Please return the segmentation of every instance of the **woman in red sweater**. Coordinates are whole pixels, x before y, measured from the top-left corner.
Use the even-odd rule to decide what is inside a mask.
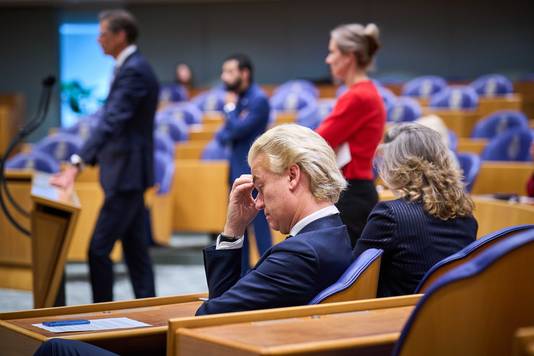
[[[379,31],[376,25],[372,24],[365,26],[358,24],[340,25],[332,31],[329,46],[329,53],[325,61],[330,67],[333,77],[344,82],[348,89],[338,100],[331,114],[322,122],[317,131],[331,146],[338,153],[338,162],[348,183],[348,188],[342,194],[337,206],[343,221],[347,226],[354,246],[362,231],[369,214],[379,199],[373,181],[372,161],[377,147],[382,139],[386,116],[383,102],[374,84],[367,76],[367,71],[379,46]]]

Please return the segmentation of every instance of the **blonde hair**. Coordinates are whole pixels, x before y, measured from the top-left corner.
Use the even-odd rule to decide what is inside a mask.
[[[411,201],[421,201],[426,212],[433,216],[446,220],[460,216],[471,215],[473,210],[473,202],[465,193],[462,181],[462,175],[456,165],[449,149],[444,145],[438,132],[416,123],[398,124],[387,132],[384,142],[378,149],[378,168],[380,176],[387,186],[394,190],[399,191],[403,197]]]
[[[342,53],[354,53],[359,66],[365,69],[371,65],[375,54],[380,47],[379,36],[379,29],[375,24],[371,23],[366,26],[360,24],[354,23],[350,24],[340,25],[331,31],[331,37],[335,42]]]
[[[254,142],[248,154],[248,162],[251,167],[253,161],[258,155],[262,154],[266,157],[267,169],[276,174],[283,174],[291,165],[296,164],[309,177],[311,194],[318,200],[323,201],[337,202],[342,191],[346,186],[346,181],[337,166],[335,153],[325,140],[319,134],[308,128],[293,124],[287,124],[274,127],[267,131]]]

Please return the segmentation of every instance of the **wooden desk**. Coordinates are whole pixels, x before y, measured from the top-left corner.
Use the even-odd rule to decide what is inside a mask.
[[[534,163],[530,162],[511,162],[489,161],[483,161],[481,167],[480,171],[473,186],[472,193],[475,195],[480,194],[509,193],[521,195],[526,195],[526,185],[529,178],[534,171]]]
[[[212,140],[215,134],[218,130],[220,128],[210,125],[192,125],[189,134],[189,140],[192,141],[208,141]]]
[[[523,224],[530,224],[534,223],[534,205],[515,203],[510,203],[506,201],[498,200],[491,198],[478,196],[474,196],[475,208],[474,215],[478,222],[478,228],[477,239],[492,232],[506,227]]]
[[[529,327],[526,327],[518,329],[514,337],[513,354],[515,356],[534,356],[534,327],[533,326]]]
[[[175,147],[175,155],[176,159],[185,160],[200,160],[203,152],[206,146],[209,142],[208,140],[202,141],[204,140],[198,140],[194,141],[188,141],[176,144]]]
[[[32,272],[34,308],[50,307],[54,305],[63,276],[67,254],[76,224],[80,207],[78,199],[75,193],[53,187],[49,184],[50,174],[35,173],[33,178],[31,196],[34,206],[31,215]]]
[[[175,165],[176,169],[173,184],[175,188],[174,199],[174,222],[173,227],[175,231],[207,232],[220,233],[224,227],[229,190],[228,179],[228,161],[204,161],[175,159]]]
[[[471,138],[459,137],[458,140],[458,144],[457,151],[461,153],[472,153],[480,155],[488,143],[488,139],[475,139]]]
[[[279,125],[282,124],[286,124],[295,123],[296,117],[296,113],[294,112],[278,112],[275,117],[275,119],[272,125],[273,126]]]
[[[25,103],[24,96],[21,94],[12,94],[8,95],[0,95],[0,156],[2,156],[6,150],[9,144],[15,136],[22,125],[24,121]]]
[[[31,355],[44,342],[50,338],[57,337],[84,341],[120,354],[133,353],[151,355],[161,355],[165,354],[167,325],[168,319],[178,317],[193,317],[201,302],[198,298],[207,296],[203,293],[179,296],[141,299],[121,302],[98,303],[96,304],[32,310],[0,314],[0,341],[3,355]],[[31,325],[45,321],[85,318],[90,319],[109,318],[112,317],[126,317],[150,324],[151,327],[91,332],[51,333]]]
[[[522,99],[521,94],[511,94],[506,96],[484,97],[479,97],[479,105],[477,111],[480,117],[483,118],[497,111],[504,110],[508,110],[521,111],[522,105]]]
[[[0,209],[0,288],[8,288],[26,290],[32,290],[31,246],[31,239],[14,228]],[[8,170],[6,173],[6,181],[9,189],[13,197],[18,204],[28,212],[32,210],[32,202],[30,196],[33,171]],[[30,219],[20,213],[8,202],[6,196],[6,200],[9,210],[16,220],[25,228],[31,232],[31,228]]]
[[[468,137],[472,134],[473,129],[480,117],[479,113],[475,111],[448,110],[431,108],[423,108],[423,114],[426,115],[434,114],[441,118],[449,129],[455,132],[458,137]]]
[[[526,114],[529,119],[534,119],[534,79],[529,81],[519,81],[514,83],[514,92],[520,94],[522,98],[522,106],[521,110]]]
[[[261,355],[270,354],[283,355],[296,354],[333,355],[353,354],[357,351],[364,351],[379,354],[389,354],[402,328],[421,295],[408,296],[318,305],[224,314],[193,318],[171,319],[169,323],[168,340],[168,355],[184,356],[189,355]]]

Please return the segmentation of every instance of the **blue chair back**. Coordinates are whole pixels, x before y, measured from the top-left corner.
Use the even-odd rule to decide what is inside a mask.
[[[297,112],[308,107],[316,104],[316,98],[312,95],[305,91],[281,91],[274,95],[270,98],[270,102],[272,110],[277,111],[290,111]]]
[[[456,152],[458,147],[458,137],[454,131],[450,130],[448,130],[449,148],[451,151]]]
[[[394,106],[397,100],[397,98],[395,94],[390,90],[382,86],[377,86],[377,89],[379,93],[382,98],[386,111],[387,112],[388,112],[390,108]]]
[[[154,150],[155,152],[160,151],[174,158],[175,152],[174,141],[167,134],[160,132],[156,131],[155,133],[154,131]]]
[[[273,96],[281,95],[285,95],[290,92],[297,93],[305,92],[306,94],[310,95],[315,98],[318,98],[319,92],[315,85],[311,82],[306,80],[291,80],[282,84],[276,88],[273,92]]]
[[[224,91],[220,89],[213,89],[209,91],[202,93],[198,95],[192,99],[192,103],[196,105],[202,112],[217,111],[223,111],[225,103],[224,95],[225,95]]]
[[[223,146],[218,140],[214,139],[208,143],[202,152],[201,159],[206,161],[215,160],[229,160],[231,155],[231,151],[229,147]]]
[[[481,163],[480,156],[472,153],[458,153],[456,154],[461,170],[462,168],[464,179],[465,189],[467,192],[471,192],[475,181],[480,171]]]
[[[75,124],[69,127],[60,129],[60,132],[67,133],[79,136],[83,142],[88,139],[91,133],[98,124],[100,120],[100,117],[99,113],[94,113],[96,114],[82,118]]]
[[[188,140],[189,134],[189,128],[187,124],[182,120],[177,119],[170,117],[164,118],[158,118],[156,126],[156,131],[169,136],[175,143]]]
[[[454,110],[475,110],[478,106],[478,96],[474,89],[468,86],[459,86],[455,87],[448,87],[431,96],[429,106],[435,108],[442,108]]]
[[[6,163],[6,169],[12,169],[23,170],[25,169],[34,170],[46,173],[55,173],[59,172],[60,168],[59,163],[52,157],[46,153],[37,151],[26,153],[20,153],[16,155],[9,159]]]
[[[399,97],[394,103],[387,111],[387,121],[390,122],[396,123],[414,121],[420,117],[422,112],[419,103],[415,99],[408,97]]]
[[[427,98],[447,87],[447,82],[442,78],[438,76],[422,76],[413,79],[409,81],[403,86],[402,91],[402,96],[410,96],[414,97]]]
[[[78,153],[84,141],[79,136],[67,133],[59,132],[58,133],[45,137],[34,146],[34,150],[36,150],[47,154],[52,157],[58,161],[65,161],[69,160],[71,155]]]
[[[500,134],[510,129],[521,128],[528,129],[528,119],[522,112],[510,110],[502,110],[493,113],[478,121],[473,130],[471,137],[476,138],[482,138],[491,139]]]
[[[154,174],[155,182],[158,186],[157,193],[159,195],[163,195],[167,193],[171,190],[175,167],[173,158],[166,153],[162,151],[155,151],[154,162]]]
[[[477,92],[477,94],[483,97],[487,97],[500,96],[510,94],[513,92],[513,85],[511,81],[503,75],[499,74],[490,74],[479,77],[469,85]]]
[[[469,261],[458,266],[441,277],[432,284],[417,304],[407,321],[395,346],[393,355],[512,355],[512,339],[517,327],[534,324],[534,285],[533,281],[534,261],[534,230],[529,229],[508,238],[502,239]]]
[[[523,129],[513,129],[505,132],[492,139],[484,149],[481,155],[482,160],[507,161],[530,161],[531,159],[529,149],[533,139],[531,132],[527,129]]]
[[[203,114],[201,110],[194,104],[190,102],[180,102],[168,106],[164,109],[157,113],[157,116],[160,117],[170,118],[184,122],[188,125],[198,124],[202,123],[202,118]]]
[[[339,279],[333,284],[319,293],[316,297],[311,300],[308,304],[315,304],[346,301],[365,299],[376,298],[380,268],[381,256],[384,250],[378,249],[368,249],[363,252],[347,269]]]
[[[159,100],[165,102],[177,102],[188,101],[189,97],[187,90],[183,85],[176,83],[167,84],[160,87]]]

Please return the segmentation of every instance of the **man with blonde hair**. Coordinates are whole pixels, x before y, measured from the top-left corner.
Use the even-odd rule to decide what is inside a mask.
[[[230,195],[227,218],[223,233],[219,235],[215,246],[204,249],[205,266],[209,290],[209,300],[203,303],[197,311],[197,315],[211,314],[302,305],[306,304],[321,291],[336,281],[351,263],[352,253],[350,238],[335,206],[341,192],[346,187],[346,182],[337,166],[334,152],[321,136],[309,129],[298,125],[280,125],[266,132],[253,143],[248,155],[252,175],[243,175],[234,181]],[[264,210],[271,228],[290,235],[287,239],[266,251],[254,268],[241,278],[241,253],[244,231],[260,210]],[[115,354],[92,345],[78,341],[53,338],[42,344],[35,355],[88,355],[111,356]],[[255,188],[258,193],[255,200],[251,194]]]
[[[346,187],[346,182],[336,165],[335,154],[326,141],[310,129],[296,125],[282,125],[269,130],[256,140],[249,151],[248,160],[252,174],[241,176],[234,181],[230,195],[226,224],[215,245],[204,249],[204,259],[210,298],[196,311],[199,315],[301,305],[306,304],[321,291],[336,281],[351,263],[351,243],[346,229],[335,206],[341,192]],[[260,210],[264,211],[271,228],[289,235],[287,239],[266,251],[252,270],[241,278],[241,252],[244,231]],[[253,199],[253,189],[257,190],[257,197]]]

